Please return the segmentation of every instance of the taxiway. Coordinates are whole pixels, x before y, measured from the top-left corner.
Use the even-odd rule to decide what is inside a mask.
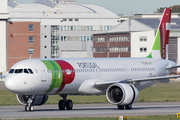
[[[59,118],[78,117],[109,117],[128,116],[135,116],[154,115],[161,115],[176,114],[180,112],[180,102],[140,102],[142,103],[137,103],[133,104],[133,108],[130,110],[118,110],[116,106],[111,104],[75,104],[73,108],[73,110],[66,110],[62,111],[58,110],[58,109],[57,105],[46,105],[34,107],[34,111],[30,112],[25,112],[24,110],[24,106],[0,106],[0,119],[25,119],[29,118],[33,119],[42,118]]]

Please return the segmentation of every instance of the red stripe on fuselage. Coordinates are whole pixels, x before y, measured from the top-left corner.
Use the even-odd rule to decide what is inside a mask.
[[[68,63],[68,62],[61,60],[55,60],[60,66],[63,71],[63,79],[62,84],[58,90],[55,92],[58,93],[61,91],[62,91],[62,89],[66,86],[64,85],[69,84],[74,80],[75,76],[75,71],[71,64]]]

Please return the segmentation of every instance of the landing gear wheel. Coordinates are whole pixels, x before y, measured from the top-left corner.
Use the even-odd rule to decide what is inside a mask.
[[[29,106],[29,111],[33,111],[34,110],[33,106]]]
[[[25,111],[28,112],[29,110],[29,108],[26,104],[25,109]]]
[[[32,104],[35,97],[34,95],[27,95],[29,96],[25,96],[25,97],[27,101],[27,105],[25,107],[25,111],[29,112],[27,111],[33,111],[33,106],[32,105],[34,104]]]
[[[34,110],[33,106],[30,106],[26,105],[25,107],[25,111],[28,112],[29,111],[33,111]]]
[[[128,105],[125,105],[125,107],[128,111],[129,110],[132,108],[132,104]]]
[[[65,105],[67,109],[68,110],[72,110],[73,106],[73,104],[72,100],[67,100],[65,104]]]
[[[64,100],[60,100],[58,106],[59,106],[59,110],[65,110],[65,101]]]
[[[119,110],[123,110],[124,109],[124,105],[117,105],[117,106]]]

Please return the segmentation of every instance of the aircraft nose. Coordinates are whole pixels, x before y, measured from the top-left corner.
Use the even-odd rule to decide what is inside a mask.
[[[14,79],[10,76],[6,76],[4,83],[6,88],[10,91],[15,93],[17,89],[17,87],[15,81],[12,80]]]

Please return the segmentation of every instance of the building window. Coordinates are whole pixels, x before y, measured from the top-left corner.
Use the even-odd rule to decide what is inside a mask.
[[[140,48],[140,52],[143,52],[143,48]]]
[[[47,26],[48,25],[44,25],[45,29]]]
[[[147,41],[147,36],[140,36],[140,41]]]
[[[61,31],[63,31],[63,26],[61,26]]]
[[[147,52],[147,48],[144,48],[144,52]]]
[[[91,46],[91,52],[93,52],[93,46]]]
[[[34,41],[34,37],[33,36],[29,36],[29,43],[33,43]]]
[[[70,17],[69,21],[73,21],[72,17],[71,19]]]
[[[76,26],[74,26],[73,29],[73,31],[76,31]]]
[[[66,17],[65,19],[64,17],[63,21],[67,21]]]
[[[87,39],[87,36],[84,36],[84,41],[88,40]]]
[[[63,41],[63,36],[61,36],[61,41]]]
[[[147,48],[142,48],[144,47],[140,48],[140,52],[147,52]]]
[[[29,48],[29,55],[33,55],[34,53],[34,49],[33,48]]]
[[[79,21],[79,19],[77,18],[75,18],[75,21]]]
[[[60,40],[59,35],[59,26],[57,25],[52,25],[51,28],[51,58],[58,58],[59,56],[59,38]]]
[[[44,48],[47,48],[47,46],[44,46]]]
[[[44,37],[45,38],[47,38],[46,34]]]
[[[83,38],[85,37],[81,36],[81,42],[85,41],[84,40]]]
[[[33,31],[34,29],[34,25],[30,24],[29,27],[29,31]]]
[[[87,41],[89,41],[89,36],[87,36]]]
[[[71,30],[72,32],[73,30],[73,26],[70,26]]]

